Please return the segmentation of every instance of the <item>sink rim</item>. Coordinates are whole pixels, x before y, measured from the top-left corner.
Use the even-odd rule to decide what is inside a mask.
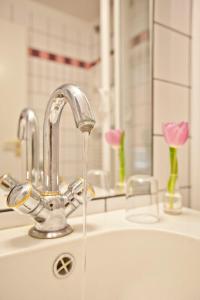
[[[97,214],[90,215],[87,217],[88,227],[88,236],[100,235],[109,232],[110,233],[123,230],[128,231],[156,231],[173,234],[190,238],[197,240],[200,240],[200,212],[184,207],[182,215],[175,216],[167,215],[161,212],[160,218],[162,220],[158,223],[150,224],[136,224],[128,222],[125,218],[125,211],[121,210]],[[38,250],[42,248],[70,242],[83,238],[82,223],[82,217],[70,218],[69,223],[75,231],[71,234],[61,238],[50,240],[39,240],[28,236],[28,231],[31,225],[0,230],[0,257],[4,257],[6,256],[29,251]],[[13,241],[18,240],[22,242],[14,245]]]

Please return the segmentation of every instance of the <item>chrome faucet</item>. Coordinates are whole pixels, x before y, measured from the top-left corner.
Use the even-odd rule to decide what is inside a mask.
[[[73,231],[67,220],[68,216],[72,214],[83,202],[82,195],[84,188],[84,180],[81,178],[71,183],[65,191],[61,193],[59,189],[59,124],[62,111],[66,103],[69,103],[73,113],[76,126],[82,132],[90,133],[94,126],[95,122],[89,103],[85,94],[81,91],[79,87],[72,85],[63,85],[55,90],[51,96],[47,106],[44,123],[43,154],[43,167],[44,179],[42,193],[33,185],[31,181],[21,184],[15,184],[15,180],[7,175],[1,177],[0,183],[4,188],[11,189],[7,199],[7,205],[23,213],[31,215],[36,222],[34,227],[30,229],[29,233],[32,237],[39,238],[55,238],[67,235]],[[93,190],[88,188],[87,194],[90,198],[93,194]]]
[[[28,108],[26,108],[21,111],[19,118],[17,134],[20,141],[26,141],[26,179],[31,181],[31,182],[37,186],[38,185],[39,177],[39,130],[38,121],[35,113],[32,109]]]
[[[45,191],[55,192],[59,192],[59,126],[61,114],[64,107],[66,103],[69,103],[73,114],[76,126],[78,128],[83,132],[88,132],[90,133],[93,128],[95,123],[93,115],[88,101],[85,94],[76,86],[72,85],[63,85],[54,91],[54,92],[51,96],[46,109],[44,124],[43,154],[44,164],[43,168],[44,174],[44,187]]]

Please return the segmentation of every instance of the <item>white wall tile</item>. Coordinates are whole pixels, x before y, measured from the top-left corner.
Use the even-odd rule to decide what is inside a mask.
[[[166,187],[170,172],[169,167],[170,167],[169,154],[169,150],[168,146],[165,142],[163,137],[154,137],[153,142],[154,151],[153,158],[154,161],[153,174],[157,179],[159,183],[159,189],[165,189]],[[179,149],[178,150],[179,173],[179,186],[188,186],[190,185],[189,180],[189,142],[186,143],[186,144]]]
[[[172,122],[189,121],[189,103],[190,89],[172,84],[154,80],[154,134],[162,134],[162,124],[166,122]]]
[[[38,93],[40,89],[40,81],[38,77],[32,76],[29,80],[29,89],[31,92],[32,93]]]
[[[121,197],[118,197],[110,198],[106,200],[107,202],[107,211],[117,210],[121,209],[125,209],[125,196]]]
[[[49,18],[48,21],[48,34],[54,35],[54,36],[58,37],[63,38],[65,33],[64,28],[64,22],[59,18],[55,18],[55,17],[53,18]]]
[[[105,212],[105,200],[98,200],[94,201],[89,201],[88,204],[87,210],[88,214],[100,213]]]
[[[155,0],[155,20],[158,22],[171,27],[184,33],[189,34],[190,34],[190,25],[191,21],[190,19],[191,13],[191,9],[192,1],[190,0]]]
[[[31,12],[28,7],[27,3],[22,2],[18,1],[14,1],[13,4],[13,16],[12,16],[14,20],[13,21],[18,24],[22,25],[27,26],[32,22],[32,16]]]
[[[61,53],[63,47],[62,42],[63,41],[58,40],[53,36],[52,35],[48,35],[47,40],[48,53],[49,52],[50,52],[54,54],[60,54],[60,51]]]
[[[54,85],[55,67],[55,62],[51,61],[47,61],[47,76],[51,81],[50,85],[52,84]],[[51,90],[53,91],[53,90],[55,87]]]
[[[6,19],[9,20],[11,16],[11,5],[12,5],[10,1],[6,0],[1,0],[0,3],[0,18]]]
[[[179,83],[185,85],[189,86],[189,54],[190,40],[189,38],[167,29],[162,27],[158,25],[154,25],[155,27],[155,35],[154,58],[154,77],[157,78]]]
[[[183,197],[183,204],[185,207],[189,207],[190,205],[190,194],[191,190],[187,188],[183,188],[185,189],[181,189],[181,193]]]
[[[29,47],[32,48],[42,50],[46,50],[47,48],[47,40],[46,36],[42,33],[38,33],[37,31],[30,30],[32,31],[29,34]],[[46,38],[46,42],[45,40]]]
[[[37,30],[41,32],[46,33],[48,32],[48,20],[47,16],[40,12],[39,12],[37,7],[34,8],[36,9],[32,11],[33,17],[33,23],[32,25],[34,30]]]
[[[40,59],[36,57],[29,57],[28,62],[28,68],[29,76],[39,76],[40,70],[40,65],[39,67]]]
[[[37,76],[41,78],[47,78],[47,60],[43,59],[40,59],[39,58],[38,63],[39,72]],[[45,91],[44,92],[45,94]]]

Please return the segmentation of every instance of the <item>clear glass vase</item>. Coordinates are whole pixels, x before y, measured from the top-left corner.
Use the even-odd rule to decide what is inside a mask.
[[[163,200],[163,204],[164,212],[168,214],[175,215],[181,214],[182,213],[183,201],[182,195],[179,188],[178,180],[174,178],[175,183],[176,181],[175,187],[173,192],[171,192],[168,190],[164,193]],[[171,177],[173,176],[172,174]]]
[[[170,166],[170,174],[167,185],[167,190],[164,195],[164,211],[169,214],[178,215],[176,214],[181,214],[182,210],[182,196],[180,192],[178,181],[178,163],[177,148],[175,147],[170,146],[169,148]]]

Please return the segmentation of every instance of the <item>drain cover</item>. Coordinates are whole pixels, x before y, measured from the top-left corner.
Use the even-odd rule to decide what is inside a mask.
[[[72,272],[74,268],[75,262],[74,258],[71,254],[67,253],[65,253],[56,258],[56,259],[53,266],[54,275],[58,278],[65,278],[69,276]]]

